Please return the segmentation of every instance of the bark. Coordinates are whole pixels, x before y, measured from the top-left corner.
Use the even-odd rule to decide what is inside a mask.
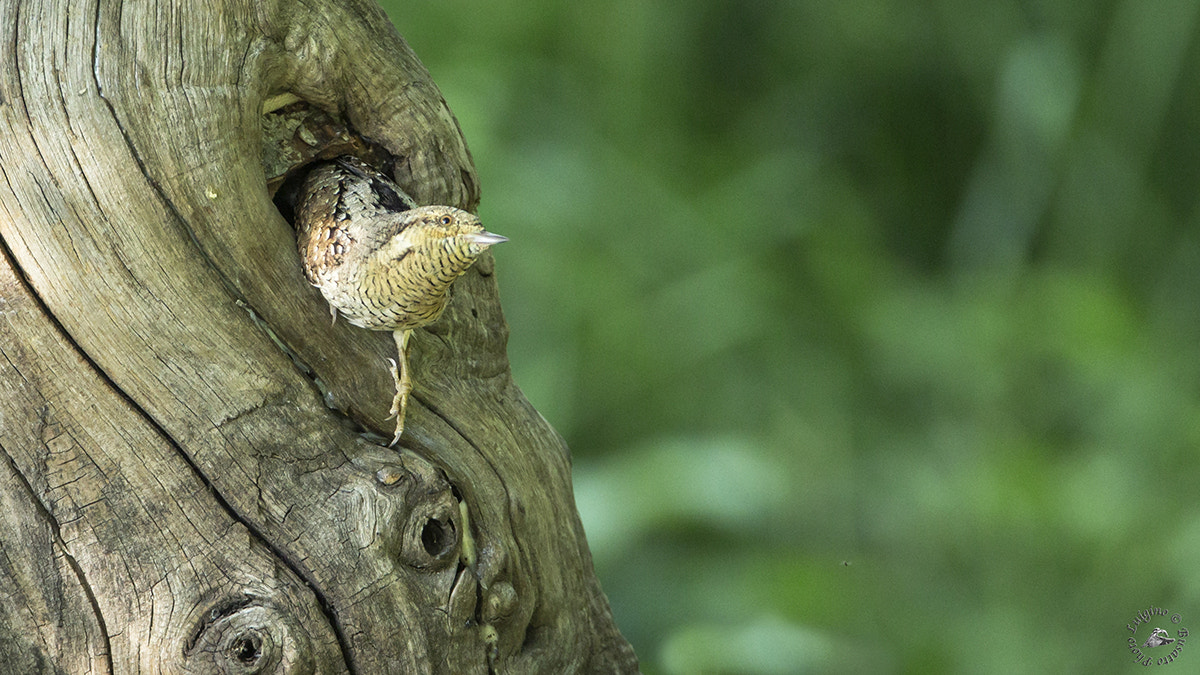
[[[385,361],[395,349],[391,335],[330,323],[328,308],[302,275],[291,227],[272,201],[273,188],[304,161],[352,147],[388,160],[399,182],[421,202],[476,208],[480,189],[461,131],[430,77],[378,7],[362,0],[244,2],[0,0],[0,504],[0,671],[27,673],[148,672],[214,673],[629,672],[638,668],[598,586],[571,492],[569,452],[512,382],[505,352],[506,332],[490,255],[457,282],[445,317],[415,334],[411,357],[416,386],[401,449],[387,450],[392,383]],[[472,567],[460,561],[465,537],[473,538],[479,559]]]

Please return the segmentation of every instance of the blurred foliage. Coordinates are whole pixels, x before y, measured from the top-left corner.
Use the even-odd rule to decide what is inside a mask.
[[[386,9],[434,76],[461,123],[481,173],[484,223],[513,240],[496,251],[515,379],[573,447],[577,498],[602,583],[648,674],[842,672],[918,673],[1133,672],[1125,625],[1146,606],[1167,607],[1200,630],[1200,267],[1197,188],[1200,183],[1200,0],[930,2],[501,2],[395,2]],[[1200,647],[1187,646],[1173,667],[1200,668]]]

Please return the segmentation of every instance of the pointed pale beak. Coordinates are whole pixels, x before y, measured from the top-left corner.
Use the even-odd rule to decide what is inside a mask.
[[[504,236],[485,231],[477,233],[470,233],[462,236],[466,241],[482,246],[488,246],[508,241],[508,238]]]

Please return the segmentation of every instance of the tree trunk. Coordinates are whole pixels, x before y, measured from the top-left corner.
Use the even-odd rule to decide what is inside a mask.
[[[330,321],[325,301],[303,278],[291,226],[271,201],[272,188],[301,162],[353,146],[388,160],[399,182],[420,202],[477,207],[477,177],[457,123],[427,73],[379,8],[367,0],[336,0],[203,3],[178,0],[0,0],[0,607],[0,671],[20,673],[188,672],[207,673],[630,672],[637,660],[616,628],[595,577],[571,490],[569,452],[511,381],[492,259],[487,255],[457,283],[444,318],[414,335],[411,359],[416,387],[399,451],[380,446],[390,435],[392,336]],[[478,562],[461,562],[469,538]]]

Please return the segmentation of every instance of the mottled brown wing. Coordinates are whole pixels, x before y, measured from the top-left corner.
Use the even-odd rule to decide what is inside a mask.
[[[415,201],[396,184],[383,174],[377,171],[354,156],[343,156],[334,161],[348,172],[361,178],[370,189],[380,209],[395,212],[401,212],[417,207]]]
[[[344,227],[345,221],[336,221],[326,218],[311,226],[304,237],[301,250],[306,275],[309,281],[315,285],[319,283],[319,275],[326,275],[340,267],[346,259],[346,253],[354,243]]]
[[[316,285],[322,276],[327,275],[342,265],[356,241],[346,229],[350,222],[350,215],[344,202],[345,192],[344,172],[331,165],[316,168],[306,180],[296,212],[297,238],[299,252],[302,258],[306,275],[310,282]]]
[[[342,157],[314,170],[307,179],[304,200],[313,207],[313,214],[317,219],[328,218],[344,230],[350,241],[343,242],[343,254],[352,259],[366,256],[410,224],[408,213],[415,205],[411,198],[385,176],[356,158]]]

